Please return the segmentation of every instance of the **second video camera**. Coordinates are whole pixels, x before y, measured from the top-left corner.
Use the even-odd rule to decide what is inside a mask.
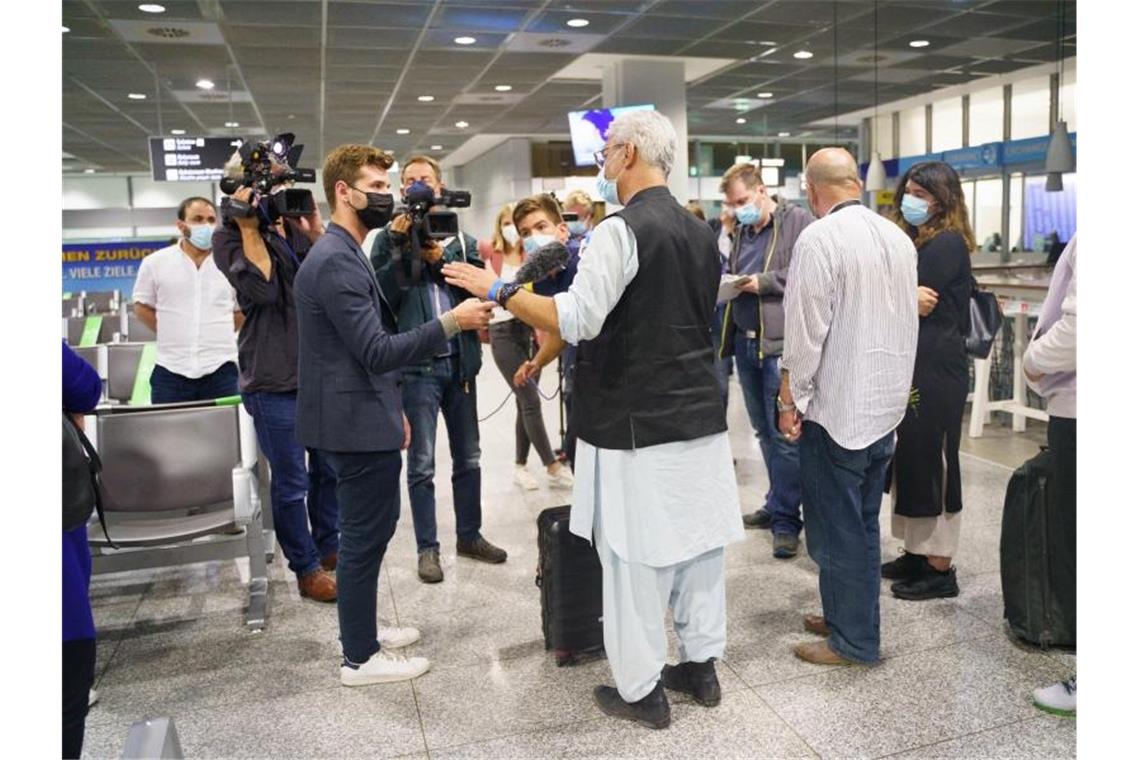
[[[470,206],[471,196],[469,191],[442,189],[438,197],[430,186],[422,182],[414,182],[404,193],[404,206],[395,213],[410,216],[412,224],[411,229],[418,242],[422,244],[429,240],[441,240],[459,234],[458,217],[454,211],[432,211],[432,207],[465,208]]]
[[[316,170],[297,167],[304,145],[294,144],[294,133],[282,133],[268,140],[256,142],[246,141],[237,149],[235,157],[240,163],[240,176],[227,176],[219,182],[222,192],[230,196],[244,186],[252,188],[255,196],[248,204],[229,197],[222,201],[223,217],[251,217],[255,212],[253,201],[257,198],[268,198],[267,211],[272,221],[281,216],[292,217],[307,216],[316,210],[315,200],[310,190],[291,187],[273,191],[282,184],[298,182],[311,183],[316,181]]]

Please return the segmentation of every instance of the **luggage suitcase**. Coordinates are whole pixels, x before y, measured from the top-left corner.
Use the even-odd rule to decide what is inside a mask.
[[[570,533],[569,526],[570,506],[561,506],[544,510],[537,518],[538,532],[539,563],[536,584],[540,589],[542,626],[546,649],[554,651],[556,661],[559,666],[570,664],[580,655],[601,650],[603,646],[602,611],[602,583],[600,563],[595,549],[590,542]]]
[[[1050,519],[1050,501],[1047,497],[1051,468],[1050,450],[1044,449],[1016,470],[1009,481],[1003,510],[1000,549],[1001,578],[1005,617],[1012,632],[1019,638],[1043,648],[1076,646],[1076,626],[1075,609],[1066,609],[1055,591],[1073,580],[1060,577],[1058,560],[1072,552],[1070,537],[1056,535],[1055,521]]]

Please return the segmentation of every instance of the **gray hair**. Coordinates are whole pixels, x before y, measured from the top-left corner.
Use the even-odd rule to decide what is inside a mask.
[[[659,169],[668,177],[673,167],[676,147],[677,137],[674,127],[666,117],[657,111],[632,111],[621,115],[612,122],[609,133],[613,144],[625,143],[635,146],[646,162]]]

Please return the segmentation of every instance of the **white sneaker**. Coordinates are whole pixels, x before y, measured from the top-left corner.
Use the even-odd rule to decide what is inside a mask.
[[[97,690],[92,687],[89,691],[89,695],[88,706],[89,708],[95,705],[99,700],[99,694]]]
[[[539,490],[539,484],[535,478],[531,475],[524,465],[516,465],[516,469],[514,479],[514,483],[525,490]]]
[[[419,630],[413,627],[393,627],[379,626],[377,630],[378,639],[383,649],[396,649],[408,646],[420,640],[421,636]]]
[[[1076,680],[1075,675],[1071,680],[1059,682],[1047,687],[1035,689],[1033,693],[1033,704],[1043,711],[1062,716],[1071,717],[1076,715]]]
[[[547,472],[547,480],[550,488],[572,490],[574,481],[573,474],[569,467],[563,466],[554,474]]]
[[[406,657],[382,650],[370,657],[368,661],[354,668],[343,664],[340,670],[340,678],[342,685],[351,687],[383,683],[399,682],[413,679],[427,672],[430,668],[429,659],[422,657]]]

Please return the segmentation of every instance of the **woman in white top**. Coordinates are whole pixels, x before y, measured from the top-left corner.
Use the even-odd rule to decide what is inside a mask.
[[[515,394],[517,412],[515,428],[516,440],[516,462],[515,483],[526,490],[537,490],[540,483],[526,470],[526,462],[532,443],[546,468],[548,483],[551,487],[569,489],[573,483],[572,473],[554,455],[542,416],[541,401],[536,384],[529,382],[515,387],[513,380],[516,370],[533,356],[534,330],[502,308],[496,308],[489,329],[492,355],[496,364]],[[523,247],[512,219],[513,206],[509,204],[503,207],[498,215],[491,243],[493,255],[488,257],[500,278],[506,281],[513,281],[524,259]]]

